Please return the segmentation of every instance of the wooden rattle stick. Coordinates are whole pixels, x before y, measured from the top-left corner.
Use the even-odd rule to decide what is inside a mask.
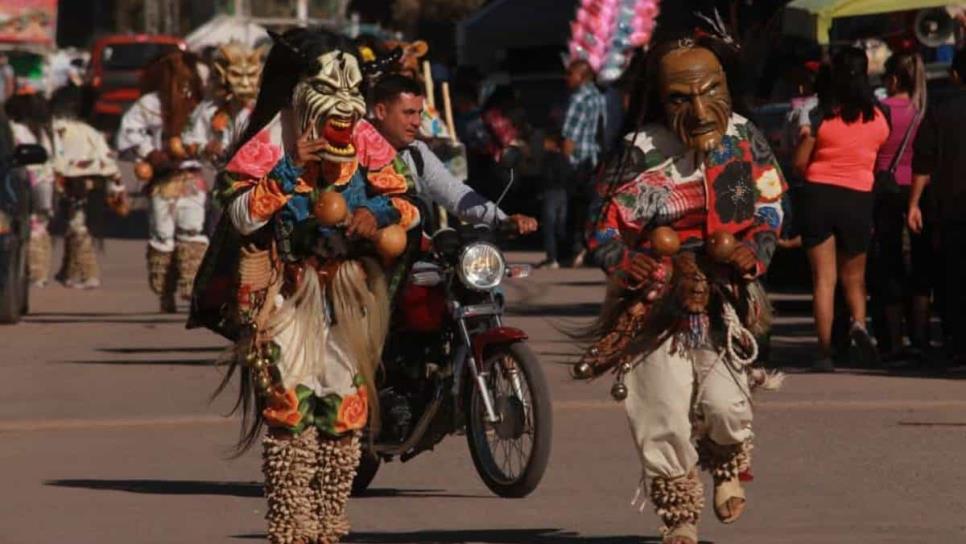
[[[451,100],[449,82],[442,82],[442,90],[444,106],[444,112],[446,125],[450,136],[451,142],[455,144],[459,143],[456,134]]]
[[[435,110],[435,106],[434,87],[431,70],[431,65],[428,60],[424,60],[423,64],[424,82],[426,90],[426,101],[429,108]]]

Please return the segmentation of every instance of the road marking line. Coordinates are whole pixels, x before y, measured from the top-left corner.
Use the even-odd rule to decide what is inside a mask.
[[[238,418],[209,415],[194,415],[151,418],[70,419],[37,419],[0,421],[0,432],[23,432],[127,428],[197,425],[206,425],[239,424]],[[966,401],[952,400],[900,400],[898,401],[773,401],[756,403],[756,408],[766,412],[771,411],[861,411],[884,410],[932,410],[943,409],[966,410]],[[616,402],[592,400],[554,401],[553,408],[559,411],[588,410],[621,410],[623,405]]]
[[[207,425],[229,423],[237,424],[238,419],[215,416],[197,415],[199,416],[177,416],[154,418],[93,419],[54,419],[12,420],[0,421],[0,432],[20,432],[107,428],[122,428],[189,425]]]
[[[806,401],[770,401],[756,402],[755,407],[763,411],[858,411],[881,410],[902,410],[959,409],[966,410],[966,401],[954,400],[907,400],[885,401]],[[560,401],[552,403],[556,410],[588,410],[621,409],[622,405],[618,402],[596,401]]]

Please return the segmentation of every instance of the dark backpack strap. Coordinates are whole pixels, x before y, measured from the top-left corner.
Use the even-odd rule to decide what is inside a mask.
[[[408,147],[409,151],[414,163],[416,171],[416,175],[422,179],[425,165],[423,157],[417,145],[413,144]]]

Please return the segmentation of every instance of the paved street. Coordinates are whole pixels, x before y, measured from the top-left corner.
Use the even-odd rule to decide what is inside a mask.
[[[264,539],[258,450],[229,460],[239,422],[223,418],[232,398],[208,400],[221,374],[211,364],[225,344],[209,332],[183,330],[184,315],[160,315],[146,284],[143,241],[109,239],[102,262],[104,289],[78,292],[55,285],[32,292],[32,314],[19,326],[0,328],[0,345],[5,351],[0,392],[0,462],[6,496],[0,503],[0,543],[245,543]],[[800,374],[813,342],[806,297],[781,296],[772,359],[792,371],[784,391],[758,396],[755,480],[749,487],[750,509],[735,526],[721,526],[707,507],[702,532],[703,542],[761,544],[966,542],[966,467],[961,461],[966,445],[966,374],[954,372],[935,377],[841,371],[833,375]],[[602,275],[594,270],[537,271],[533,278],[509,285],[510,323],[528,330],[546,371],[553,396],[555,424],[550,466],[540,489],[524,500],[495,499],[476,476],[463,437],[449,437],[435,452],[383,467],[369,496],[350,502],[355,543],[461,542],[538,544],[659,542],[656,517],[649,510],[640,515],[630,504],[641,474],[621,407],[609,399],[609,378],[588,385],[570,382],[565,365],[576,349],[557,329],[589,320],[603,296]],[[516,254],[512,257],[536,262],[536,254]]]

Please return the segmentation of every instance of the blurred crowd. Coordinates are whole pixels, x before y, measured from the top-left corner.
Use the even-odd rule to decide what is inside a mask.
[[[748,104],[735,104],[765,128],[792,186],[784,205],[787,216],[780,245],[788,253],[803,248],[810,265],[819,348],[815,370],[830,370],[846,361],[871,366],[942,360],[960,363],[966,358],[962,275],[966,234],[966,188],[963,184],[966,139],[957,128],[966,108],[960,75],[966,73],[966,55],[959,51],[952,60],[942,99],[928,92],[926,66],[915,46],[880,58],[863,48],[843,47],[826,56],[788,64],[770,93],[787,106],[778,130],[761,121],[769,106],[749,111]],[[456,177],[505,209],[540,217],[544,268],[584,265],[583,229],[596,171],[634,124],[633,97],[637,84],[628,75],[603,88],[587,61],[571,62],[546,116],[535,126],[518,88],[470,68],[425,62],[433,58],[424,42],[402,42],[363,36],[357,40],[361,57],[386,58],[396,50],[401,71],[426,89],[426,105],[420,119],[419,136]],[[49,225],[56,217],[65,224],[84,224],[96,243],[106,209],[128,211],[109,137],[89,126],[83,60],[63,59],[53,88],[39,91],[15,76],[5,55],[0,54],[0,98],[18,143],[39,143],[51,153],[49,163],[30,168],[34,200],[31,280],[42,286],[48,279]],[[94,257],[83,272],[65,262],[55,277],[70,286],[91,288],[100,284]],[[217,91],[210,83],[214,65],[213,50],[197,57],[204,100]],[[80,176],[88,180],[81,191],[69,180]],[[938,315],[941,327],[933,327],[932,317]],[[63,146],[84,146],[81,152]]]

